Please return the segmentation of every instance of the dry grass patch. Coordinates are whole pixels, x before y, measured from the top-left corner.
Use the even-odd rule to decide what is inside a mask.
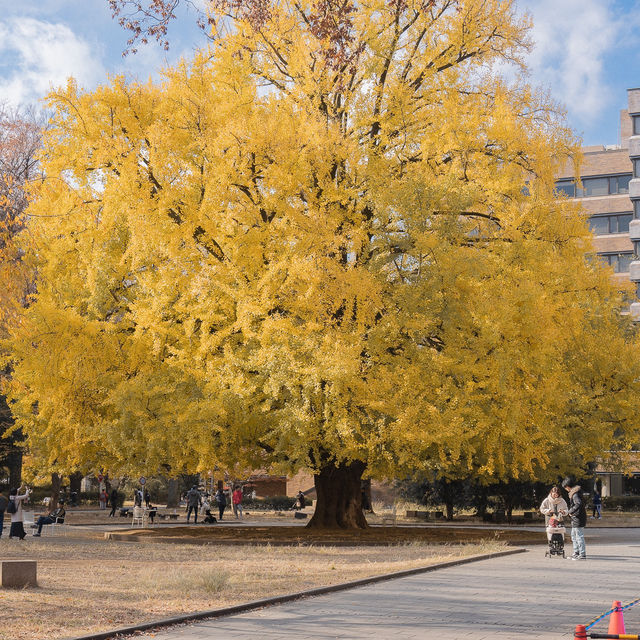
[[[4,640],[28,640],[69,637],[194,611],[210,609],[257,599],[370,576],[423,566],[481,553],[494,552],[506,548],[502,543],[492,541],[465,545],[439,545],[412,543],[389,547],[217,546],[123,543],[87,539],[51,538],[3,542],[2,557],[31,558],[38,560],[39,589],[0,590],[0,605],[4,613],[0,636]]]
[[[283,545],[376,546],[401,545],[417,541],[426,544],[457,543],[481,543],[487,538],[511,544],[541,544],[543,539],[540,533],[512,528],[490,530],[470,527],[442,526],[431,527],[419,526],[394,526],[372,527],[362,530],[335,530],[309,529],[299,526],[257,526],[245,527],[213,526],[178,526],[143,529],[122,529],[105,533],[106,537],[120,541],[142,541],[158,543],[172,542],[211,545],[221,544],[230,545],[251,545],[262,544]]]

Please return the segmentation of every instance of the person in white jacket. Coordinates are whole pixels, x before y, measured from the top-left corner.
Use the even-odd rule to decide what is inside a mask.
[[[568,511],[568,506],[565,500],[561,496],[559,486],[553,486],[550,491],[549,495],[544,499],[540,507],[541,513],[545,515],[545,525],[548,525],[550,516],[556,515],[561,522],[563,517],[567,515]]]
[[[23,523],[23,502],[29,498],[30,491],[27,487],[21,495],[18,490],[19,489],[13,488],[10,490],[9,503],[13,502],[15,505],[15,512],[11,513],[11,524],[9,538],[17,537],[22,541],[26,536]]]

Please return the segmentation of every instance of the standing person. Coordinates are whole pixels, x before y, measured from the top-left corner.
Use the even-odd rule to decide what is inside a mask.
[[[601,519],[601,509],[602,501],[601,496],[597,489],[594,489],[592,500],[592,518]]]
[[[198,509],[202,502],[201,496],[196,485],[193,485],[191,489],[187,492],[186,496],[187,502],[187,523],[189,523],[191,512],[193,512],[194,516],[194,524],[197,524]]]
[[[147,506],[148,516],[150,521],[153,526],[154,523],[154,519],[157,514],[157,507],[154,507],[150,502]]]
[[[304,493],[300,490],[297,495],[298,509],[304,509],[306,505],[306,501],[305,498]]]
[[[105,489],[102,489],[99,494],[99,506],[100,510],[106,510],[106,506],[108,498],[108,496]]]
[[[540,512],[545,515],[545,526],[549,525],[549,520],[551,516],[556,516],[561,522],[563,517],[568,514],[568,507],[566,501],[561,496],[559,487],[555,484],[551,489],[549,494],[543,501],[540,507]]]
[[[4,493],[0,491],[0,538],[2,534],[4,522],[4,517],[6,509],[8,505],[8,500]]]
[[[144,499],[147,510],[151,508],[151,502],[149,490],[145,488],[144,493]]]
[[[30,492],[27,486],[22,494],[19,493],[18,489],[14,488],[10,489],[9,504],[7,509],[11,514],[11,525],[9,538],[17,537],[22,541],[26,536],[23,523],[23,502],[28,499]]]
[[[227,504],[227,499],[223,489],[219,488],[215,495],[215,500],[218,507],[219,513],[219,520],[223,520],[223,514]]]
[[[202,501],[200,510],[200,514],[202,515],[206,515],[208,510],[210,510],[211,505],[210,502],[210,495],[209,493],[205,493],[202,497]]]
[[[568,492],[569,498],[569,506],[568,515],[570,516],[572,528],[571,535],[574,553],[571,557],[572,560],[586,560],[586,551],[584,535],[584,528],[587,522],[587,515],[586,510],[581,493],[581,488],[572,477],[566,477],[562,483],[562,487]]]
[[[242,519],[243,515],[242,501],[243,495],[242,490],[240,486],[236,486],[233,492],[232,497],[233,511],[237,520],[238,518]]]
[[[115,513],[119,502],[119,496],[117,488],[113,487],[109,496],[111,506],[111,510],[108,517],[115,517]]]

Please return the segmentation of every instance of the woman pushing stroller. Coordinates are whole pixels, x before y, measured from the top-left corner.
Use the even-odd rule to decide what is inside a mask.
[[[541,513],[545,515],[545,525],[548,525],[549,518],[554,515],[560,520],[568,514],[568,506],[565,500],[561,496],[559,487],[555,484],[551,489],[549,494],[543,501],[540,507]]]
[[[558,486],[553,486],[550,491],[549,495],[544,499],[541,505],[540,510],[545,516],[546,531],[549,544],[549,548],[545,555],[560,555],[564,556],[564,537],[565,529],[562,525],[562,518],[568,514],[568,507],[566,501],[560,496],[560,490]]]

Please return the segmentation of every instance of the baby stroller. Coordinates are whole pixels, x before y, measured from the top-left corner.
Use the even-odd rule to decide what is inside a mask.
[[[548,549],[545,553],[545,557],[558,556],[565,557],[564,544],[564,535],[566,530],[559,519],[552,515],[546,528],[548,543]]]

